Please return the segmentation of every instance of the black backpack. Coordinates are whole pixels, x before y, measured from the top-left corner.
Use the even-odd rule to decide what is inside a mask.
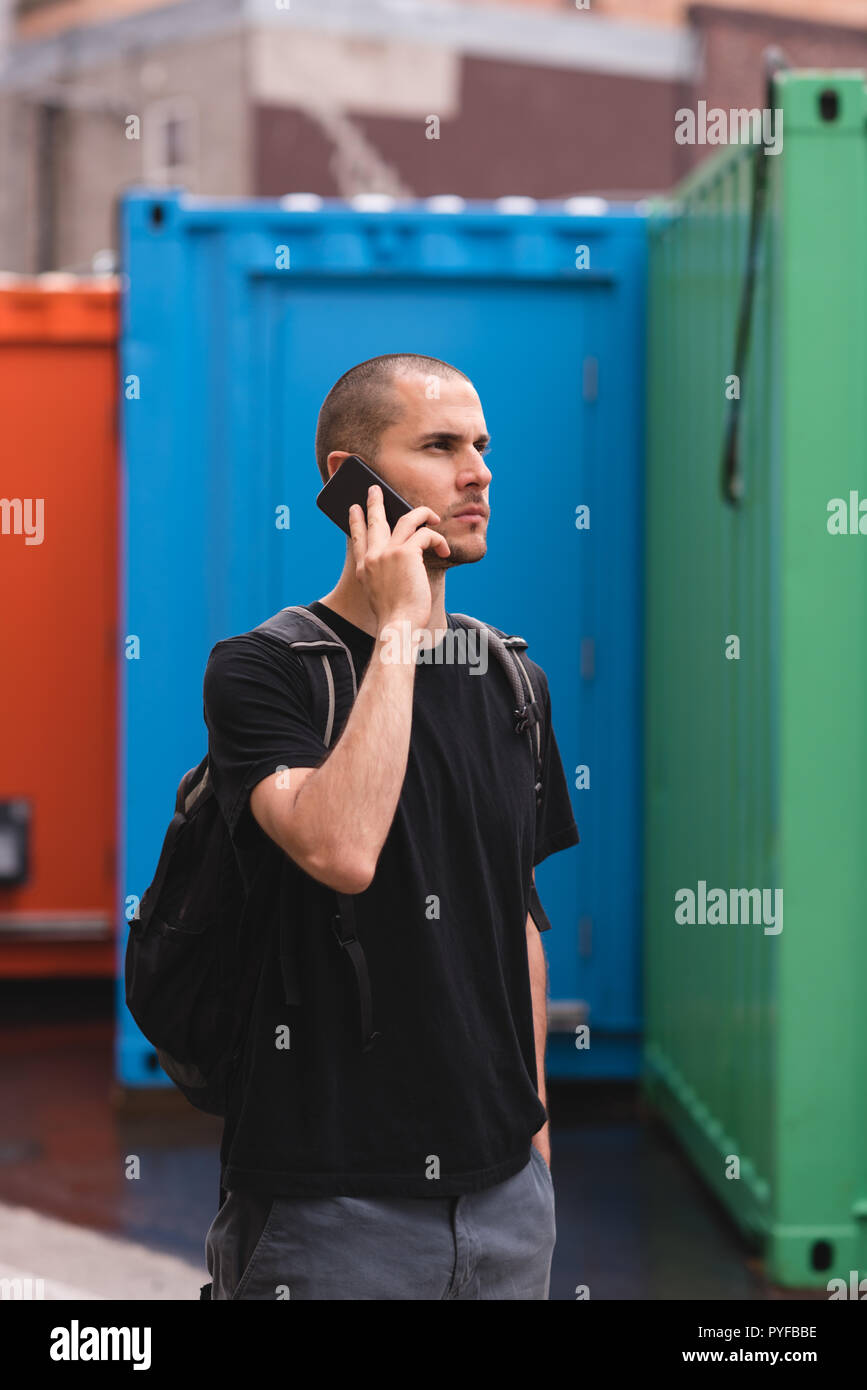
[[[233,843],[213,791],[208,754],[181,781],[153,880],[140,901],[137,916],[130,921],[125,963],[126,1004],[143,1034],[154,1045],[161,1067],[192,1104],[207,1113],[226,1116],[230,1086],[240,1057],[263,960],[244,938],[245,909],[251,897],[244,883]],[[314,719],[327,747],[342,729],[358,689],[350,651],[329,626],[305,607],[286,607],[253,630],[283,640],[308,661],[314,700]],[[468,628],[487,628],[487,641],[507,673],[513,693],[514,729],[529,736],[534,761],[537,807],[541,798],[542,752],[542,710],[527,663],[519,656],[527,641],[456,613],[453,618]],[[356,935],[353,896],[336,893],[332,929],[354,972],[358,998],[361,1049],[370,1050],[379,1034],[373,1030],[371,989],[363,948]],[[288,1003],[300,1003],[294,976],[288,923],[281,923],[280,956],[284,995]],[[531,884],[531,913],[540,930],[550,925]],[[337,670],[332,663],[335,652],[344,653]]]

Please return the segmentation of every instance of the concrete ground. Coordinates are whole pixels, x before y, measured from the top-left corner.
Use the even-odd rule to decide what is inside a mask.
[[[111,985],[105,981],[32,984],[0,982],[0,1279],[33,1279],[44,1298],[198,1299],[200,1285],[207,1281],[203,1242],[218,1201],[220,1121],[197,1113],[174,1091],[126,1095],[113,1082]],[[577,1085],[551,1084],[549,1094],[558,1235],[552,1272],[551,1300],[575,1300],[577,1285],[588,1285],[591,1300],[770,1299],[794,1296],[765,1282],[724,1211],[706,1191],[663,1127],[640,1117],[635,1087]],[[139,1177],[127,1177],[138,1159]]]

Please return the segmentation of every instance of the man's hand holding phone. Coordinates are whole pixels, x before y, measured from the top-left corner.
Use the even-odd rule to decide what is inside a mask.
[[[423,556],[425,550],[432,548],[444,559],[451,553],[446,539],[423,523],[440,521],[439,515],[427,506],[417,507],[402,515],[391,530],[386,519],[382,490],[377,484],[368,489],[366,518],[363,506],[354,503],[349,510],[349,524],[357,579],[364,589],[380,630],[392,623],[408,621],[413,629],[427,627],[432,607],[432,594]]]

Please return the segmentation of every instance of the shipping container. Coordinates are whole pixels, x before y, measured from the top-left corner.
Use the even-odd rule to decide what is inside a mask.
[[[645,1082],[647,1097],[669,1120],[709,1185],[764,1254],[769,1277],[787,1286],[826,1286],[829,1278],[867,1275],[867,1046],[865,901],[867,897],[867,519],[867,239],[867,112],[863,73],[783,73],[771,90],[782,148],[738,145],[715,156],[653,213],[650,230],[646,551]]]
[[[113,975],[115,966],[116,861],[117,400],[118,285],[111,277],[78,283],[69,277],[47,275],[31,279],[4,277],[0,285],[0,418],[4,424],[0,513],[0,641],[4,665],[0,693],[3,754],[0,764],[0,976]]]
[[[228,202],[139,188],[122,203],[123,536],[122,785],[124,835],[119,912],[129,917],[152,875],[178,781],[206,750],[201,681],[210,647],[289,604],[310,602],[332,588],[344,563],[344,539],[313,503],[321,482],[312,451],[317,412],[332,383],[351,366],[374,355],[404,350],[444,358],[468,374],[478,388],[493,442],[489,550],[484,563],[449,574],[446,605],[522,635],[550,679],[556,732],[570,784],[582,845],[541,865],[538,888],[555,928],[544,938],[551,965],[551,1075],[636,1075],[639,1055],[641,472],[646,232],[640,212],[583,200],[547,206],[523,199],[481,205],[454,199],[389,205],[387,200],[332,202],[296,195],[280,201]],[[118,1077],[131,1086],[160,1081],[157,1060],[123,1005],[122,940],[119,946]],[[576,1048],[575,1026],[588,1017],[594,1029],[591,1049]]]

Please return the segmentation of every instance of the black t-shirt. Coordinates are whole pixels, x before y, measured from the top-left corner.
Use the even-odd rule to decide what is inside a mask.
[[[579,840],[552,724],[549,689],[541,668],[532,663],[544,689],[543,801],[537,812],[530,740],[513,729],[511,685],[491,650],[483,676],[467,663],[421,662],[416,673],[408,764],[396,812],[369,888],[355,897],[358,933],[367,959],[378,1041],[362,1052],[355,976],[329,925],[336,906],[335,894],[301,870],[261,830],[248,807],[251,788],[279,768],[318,766],[328,751],[314,722],[307,661],[273,636],[246,633],[215,644],[204,678],[204,704],[215,793],[229,825],[250,890],[244,925],[245,944],[263,960],[247,1036],[225,1126],[221,1154],[223,1188],[250,1188],[269,1195],[451,1196],[483,1189],[516,1173],[529,1159],[531,1137],[547,1120],[538,1094],[526,931],[532,865]],[[316,601],[308,606],[348,645],[360,685],[375,639]],[[286,1003],[279,954],[288,934],[298,1002]]]

